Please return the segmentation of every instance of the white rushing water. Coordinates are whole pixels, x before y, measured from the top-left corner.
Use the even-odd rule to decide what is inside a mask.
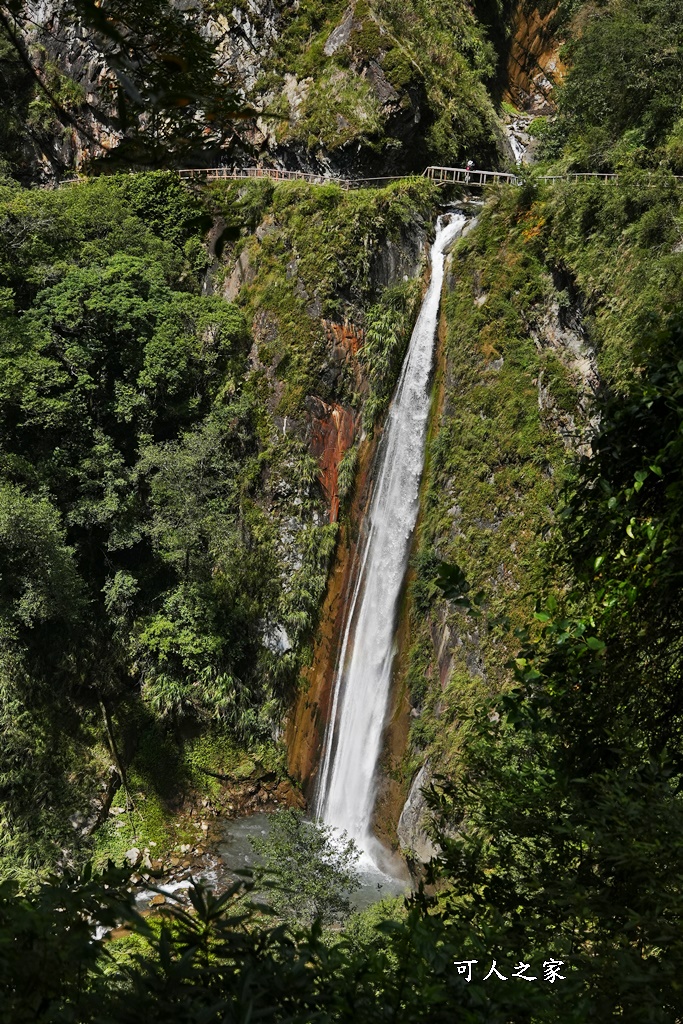
[[[534,141],[529,133],[529,129],[533,116],[520,113],[519,115],[512,117],[504,124],[503,128],[511,147],[515,162],[519,166],[533,162]]]
[[[332,711],[326,733],[316,805],[316,814],[331,826],[346,831],[372,861],[376,842],[370,831],[375,795],[375,776],[390,688],[397,606],[406,571],[411,537],[416,521],[430,399],[429,384],[444,272],[445,250],[462,231],[467,218],[459,213],[439,220],[431,254],[431,280],[416,323],[388,417],[378,461],[375,488],[369,513],[367,535],[360,554],[360,566],[346,617],[334,684]]]

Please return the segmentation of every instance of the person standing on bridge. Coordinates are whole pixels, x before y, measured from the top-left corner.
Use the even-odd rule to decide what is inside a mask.
[[[471,172],[473,172],[476,168],[476,164],[472,159],[468,159],[466,163],[466,177],[465,179],[469,184]]]

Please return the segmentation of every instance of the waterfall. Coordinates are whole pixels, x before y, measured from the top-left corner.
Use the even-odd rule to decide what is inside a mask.
[[[346,831],[369,857],[375,841],[370,832],[375,795],[375,772],[381,749],[383,728],[390,691],[397,606],[406,571],[411,538],[416,523],[429,405],[429,384],[442,288],[446,247],[461,233],[467,218],[457,213],[450,218],[438,218],[436,237],[431,250],[431,279],[410,342],[395,395],[390,408],[378,458],[376,481],[368,518],[367,535],[359,556],[359,569],[346,615],[334,682],[332,709],[326,733],[316,804],[316,815],[333,827]]]

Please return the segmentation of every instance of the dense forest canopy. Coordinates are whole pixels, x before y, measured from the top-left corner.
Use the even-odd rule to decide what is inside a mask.
[[[683,360],[682,126],[683,20],[675,0],[528,2],[225,3],[170,6],[73,0],[41,24],[31,4],[0,4],[0,922],[0,1016],[13,1024],[95,1024],[166,1021],[581,1023],[612,1020],[669,1024],[683,1019],[683,725],[681,587]],[[170,856],[197,843],[197,808],[225,809],[242,784],[304,802],[287,770],[282,726],[325,638],[321,612],[336,548],[354,532],[354,501],[400,371],[420,297],[419,265],[437,212],[461,198],[414,177],[368,191],[259,180],[187,187],[170,168],[188,159],[274,162],[355,173],[420,169],[428,161],[506,165],[503,119],[515,117],[503,88],[512,38],[542,20],[562,68],[542,117],[525,117],[539,160],[517,187],[493,191],[448,260],[421,506],[399,635],[401,683],[410,706],[407,744],[386,772],[405,795],[423,770],[434,860],[416,864],[414,892],[348,916],[355,852],[289,809],[259,848],[267,862],[217,895],[201,881],[148,917],[135,910],[141,871],[154,886]],[[541,183],[539,172],[618,170],[619,184]],[[72,173],[79,159],[102,173],[79,185],[32,187]],[[97,89],[73,55],[73,37],[98,64]],[[311,439],[318,430],[339,458],[332,476]]]

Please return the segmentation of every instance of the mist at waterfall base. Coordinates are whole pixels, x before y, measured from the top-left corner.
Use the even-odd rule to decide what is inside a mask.
[[[413,333],[387,420],[377,459],[374,491],[365,525],[366,535],[360,551],[351,599],[347,608],[333,687],[332,708],[325,739],[315,807],[316,816],[355,840],[362,853],[361,868],[367,872],[379,872],[386,878],[396,873],[389,856],[371,831],[376,792],[376,770],[381,750],[384,725],[390,695],[398,604],[407,569],[411,540],[417,518],[430,398],[430,383],[447,247],[461,234],[468,218],[457,212],[439,218],[431,254],[431,277]]]

